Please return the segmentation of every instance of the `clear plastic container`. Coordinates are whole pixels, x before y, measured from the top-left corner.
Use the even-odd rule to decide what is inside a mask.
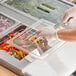
[[[24,50],[19,50],[19,49],[7,43],[7,41],[11,39],[17,35],[18,35],[23,31],[28,29],[28,27],[22,24],[19,25],[11,30],[8,32],[10,33],[8,33],[3,37],[0,39],[0,50],[6,51],[5,52],[9,55],[10,55],[19,60],[21,60],[28,55],[28,53],[23,51]]]
[[[59,24],[61,20],[62,15],[65,11],[66,10],[70,7],[70,6],[63,2],[64,3],[60,2],[62,0],[46,0],[48,1],[44,0],[46,1],[42,0],[31,0],[33,1],[29,0],[13,0],[13,2],[10,1],[12,0],[7,0],[3,3],[2,4],[2,5],[13,9],[14,10],[18,11],[20,13],[21,12],[25,14],[28,13],[26,14],[31,14],[29,15],[36,17],[34,18],[42,19],[40,18],[47,19],[49,21],[51,21],[57,24]]]
[[[43,39],[38,37],[37,36],[37,31],[31,28],[27,28],[29,29],[23,31],[23,32],[12,39],[12,42],[11,40],[7,42],[10,44],[18,48],[24,50],[22,51],[27,51],[29,53],[35,50],[36,49],[43,43]]]
[[[19,10],[16,9],[14,8],[9,6],[9,5],[4,2],[7,1],[7,0],[0,2],[0,11],[2,11],[2,12],[6,12],[6,14],[8,14],[9,16],[13,17],[18,20],[21,21],[21,23],[23,23],[26,24],[27,26],[29,26],[35,23],[39,19],[32,16]],[[3,8],[4,10],[2,10]],[[7,12],[6,11],[7,11]]]
[[[19,21],[15,19],[10,17],[2,12],[0,12],[0,38],[4,36],[4,33],[8,32],[8,31],[14,27],[16,27],[20,22]]]
[[[56,49],[61,46],[64,42],[63,41],[55,40],[47,40],[49,41],[42,39],[44,38],[38,37],[37,36],[37,29],[40,27],[46,27],[50,26],[55,27],[55,24],[52,23],[42,19],[40,20],[36,23],[32,25],[34,27],[32,28],[27,29],[29,30],[25,30],[19,35],[18,35],[7,42],[7,43],[12,45],[18,48],[19,49],[20,49],[29,53],[29,55],[33,56],[33,57],[41,59],[42,58],[46,57],[49,53],[50,51],[51,53],[55,51],[55,49]]]

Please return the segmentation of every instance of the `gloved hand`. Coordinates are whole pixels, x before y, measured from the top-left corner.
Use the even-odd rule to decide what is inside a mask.
[[[63,19],[63,23],[66,24],[72,23],[74,20],[76,23],[76,6],[73,7],[67,10],[64,14]]]
[[[56,37],[56,31],[53,27],[49,26],[51,27],[42,27],[39,29],[38,30],[38,36],[45,37],[47,39],[57,38]]]

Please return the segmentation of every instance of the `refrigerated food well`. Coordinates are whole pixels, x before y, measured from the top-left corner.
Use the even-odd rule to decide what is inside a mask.
[[[44,48],[45,50],[44,43],[45,45],[44,41],[47,41],[42,38],[41,37],[37,38],[37,34],[38,28],[42,27],[46,27],[50,26],[55,28],[56,30],[63,29],[66,27],[64,26],[59,26],[57,25],[61,23],[61,19],[64,12],[69,8],[73,6],[73,4],[68,3],[62,0],[0,0],[0,65],[2,65],[9,69],[10,70],[22,76],[24,73],[23,74],[24,69],[28,66],[33,62],[38,59],[42,59],[46,58],[49,54],[49,53],[53,54],[59,48],[63,45],[64,45],[67,43],[64,41],[54,39],[52,40],[48,40],[48,42],[46,45],[48,48],[47,47],[45,51]]]

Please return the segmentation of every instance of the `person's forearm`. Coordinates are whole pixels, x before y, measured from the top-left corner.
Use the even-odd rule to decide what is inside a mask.
[[[76,42],[76,28],[73,28],[69,29],[63,29],[58,31],[57,34],[59,39],[66,41]]]

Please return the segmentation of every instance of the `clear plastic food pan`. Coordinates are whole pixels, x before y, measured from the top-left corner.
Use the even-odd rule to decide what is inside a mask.
[[[8,55],[12,56],[19,60],[21,60],[26,56],[29,54],[27,52],[23,52],[23,51],[18,49],[13,46],[6,43],[6,42],[17,35],[18,35],[23,31],[28,29],[28,27],[22,24],[19,25],[11,30],[12,31],[7,32],[9,33],[7,34],[3,37],[0,39],[0,50],[1,50],[5,51]]]
[[[15,11],[24,15],[27,14],[28,14],[36,18],[41,19],[41,18],[45,19],[49,21],[52,21],[54,23],[59,24],[61,20],[63,13],[64,15],[65,10],[69,9],[71,7],[70,3],[69,5],[64,2],[61,2],[61,0],[44,0],[46,1],[42,0],[38,1],[40,0],[31,0],[33,1],[29,0],[12,0],[14,1],[9,0],[6,0],[0,4],[11,9],[14,11]]]
[[[2,12],[0,12],[0,38],[4,36],[4,34],[10,30],[11,29],[17,26],[20,22],[17,20],[9,16]]]
[[[49,22],[45,20],[42,19],[40,20],[36,23],[32,25],[33,27],[34,28],[29,28],[26,30],[25,30],[20,34],[8,41],[6,42],[9,44],[14,46],[19,49],[20,49],[29,53],[29,55],[30,55],[36,58],[42,58],[46,57],[49,53],[50,52],[56,51],[54,50],[61,46],[64,42],[64,41],[57,40],[55,39],[56,40],[51,40],[51,39],[47,41],[48,40],[45,40],[41,37],[37,37],[37,29],[40,27],[46,27],[50,26],[55,27],[55,24]]]

